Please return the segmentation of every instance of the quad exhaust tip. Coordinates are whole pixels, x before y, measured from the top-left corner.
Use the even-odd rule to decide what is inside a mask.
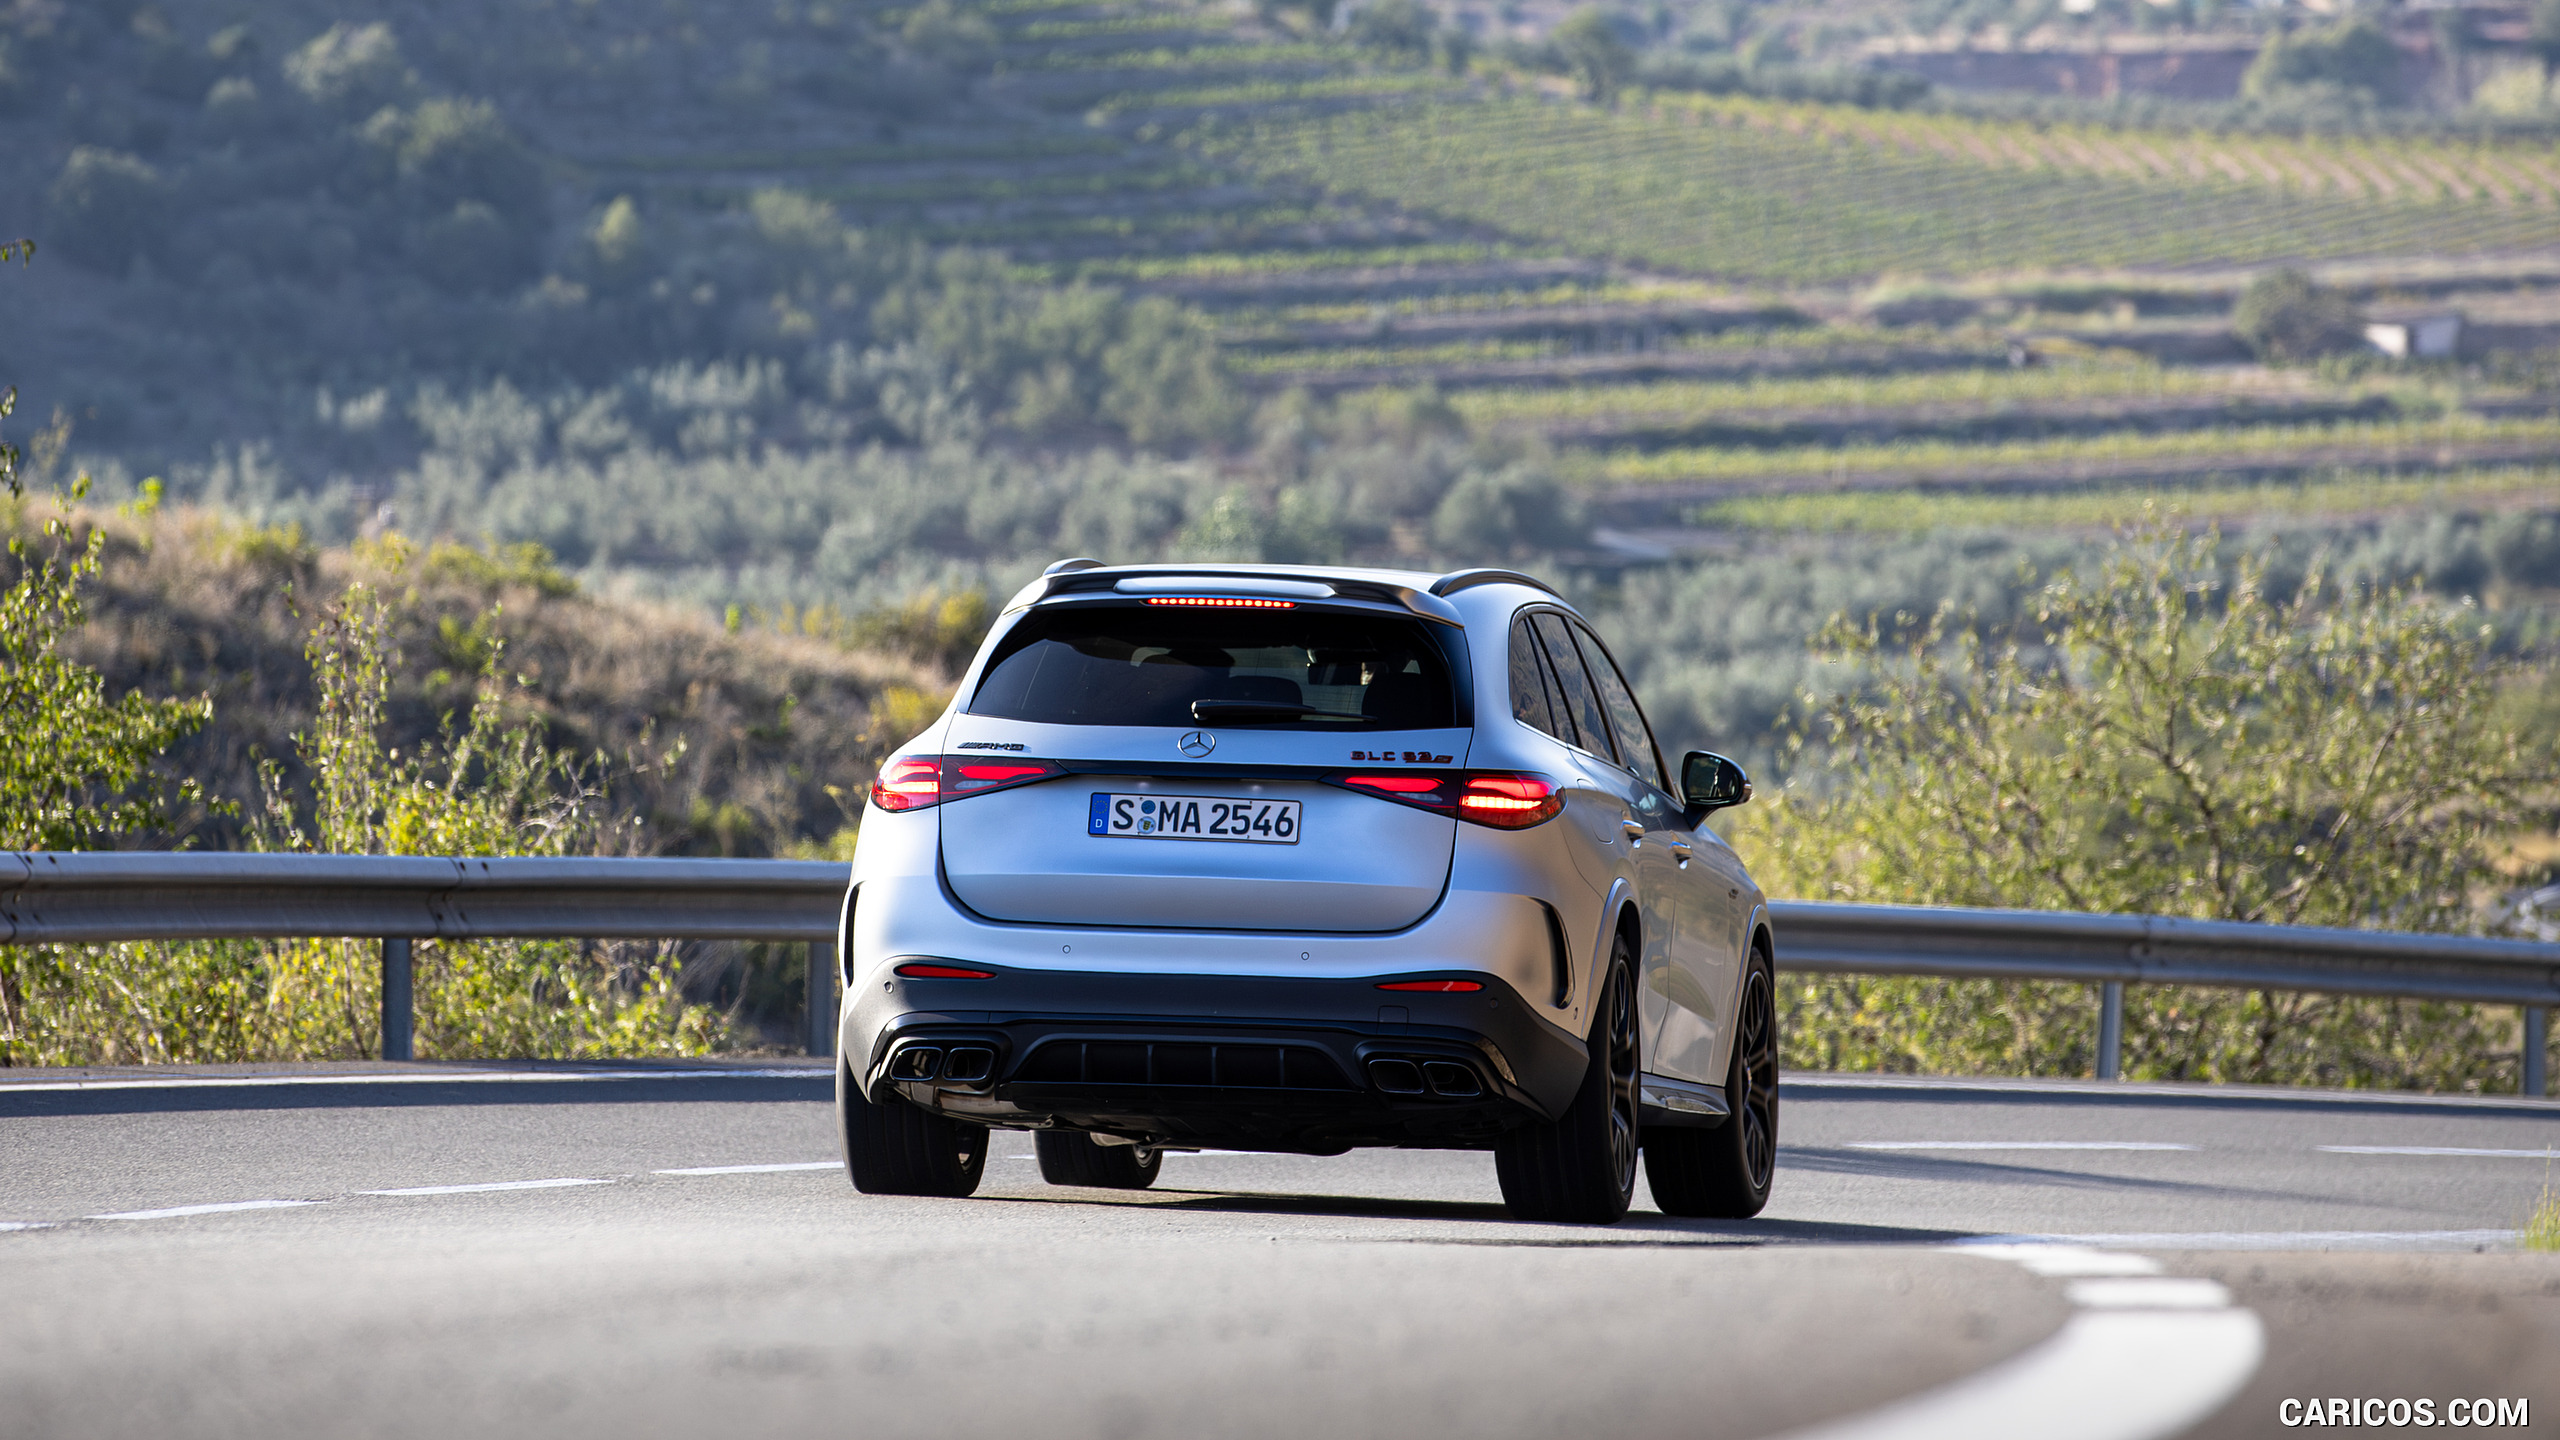
[[[1368,1067],[1372,1083],[1382,1092],[1401,1095],[1420,1095],[1427,1092],[1421,1069],[1410,1061],[1394,1059],[1371,1060]]]
[[[889,1064],[889,1077],[895,1081],[930,1081],[938,1078],[952,1083],[971,1083],[987,1081],[992,1075],[996,1058],[994,1050],[984,1046],[954,1046],[946,1051],[938,1046],[916,1045],[899,1050]]]
[[[1382,1093],[1404,1096],[1436,1095],[1445,1098],[1477,1098],[1486,1093],[1482,1081],[1470,1067],[1453,1061],[1419,1061],[1391,1058],[1370,1060],[1367,1069],[1373,1086]]]

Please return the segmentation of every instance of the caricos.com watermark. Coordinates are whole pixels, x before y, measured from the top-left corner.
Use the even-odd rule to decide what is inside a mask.
[[[2527,1399],[2458,1398],[2440,1402],[2431,1398],[2329,1397],[2287,1398],[2279,1406],[2279,1422],[2286,1427],[2525,1428],[2530,1424]]]

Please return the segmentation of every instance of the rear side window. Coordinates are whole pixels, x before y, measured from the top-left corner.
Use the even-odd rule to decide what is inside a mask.
[[[1573,742],[1605,759],[1616,760],[1610,739],[1610,726],[1592,683],[1587,676],[1564,617],[1554,612],[1541,612],[1532,617],[1561,694],[1561,707],[1580,737]]]
[[[972,714],[1047,724],[1191,727],[1193,701],[1253,702],[1318,712],[1221,715],[1216,724],[1353,730],[1447,728],[1456,722],[1449,662],[1419,622],[1387,616],[1302,609],[1284,612],[1202,610],[1136,605],[1076,605],[1032,612],[1006,636],[968,707]]]
[[[1527,616],[1514,620],[1509,637],[1509,684],[1514,718],[1546,734],[1572,742],[1570,721],[1560,721],[1556,715],[1557,702]]]
[[[1657,750],[1631,689],[1595,637],[1585,628],[1578,626],[1572,627],[1584,653],[1585,664],[1598,688],[1625,768],[1638,776],[1668,791]]]

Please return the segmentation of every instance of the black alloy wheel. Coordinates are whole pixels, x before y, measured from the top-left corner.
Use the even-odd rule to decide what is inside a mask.
[[[1162,1152],[1151,1145],[1103,1144],[1088,1134],[1072,1131],[1037,1131],[1033,1138],[1043,1180],[1056,1185],[1121,1189],[1145,1189],[1152,1185],[1160,1172]]]
[[[840,1063],[837,1086],[839,1114],[848,1176],[856,1189],[866,1194],[905,1195],[961,1198],[973,1194],[982,1176],[990,1136],[986,1126],[952,1119],[920,1108],[895,1095],[875,1102],[862,1094],[848,1067]]]
[[[1522,1219],[1605,1224],[1623,1219],[1633,1195],[1641,1140],[1639,1114],[1640,1047],[1632,938],[1622,930],[1615,940],[1589,1044],[1590,1058],[1584,1084],[1563,1115],[1553,1122],[1525,1126],[1506,1133],[1496,1145],[1497,1174],[1507,1206]]]
[[[1730,1117],[1716,1129],[1658,1129],[1645,1139],[1646,1174],[1657,1206],[1669,1215],[1737,1219],[1756,1216],[1767,1204],[1773,1183],[1778,1127],[1778,1059],[1773,967],[1766,952],[1755,947],[1745,973],[1737,1013],[1737,1038],[1725,1085]]]

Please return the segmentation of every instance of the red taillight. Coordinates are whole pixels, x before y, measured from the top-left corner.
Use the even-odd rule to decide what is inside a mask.
[[[981,979],[996,978],[992,972],[950,965],[911,962],[897,965],[893,970],[896,975],[907,978],[956,979]]]
[[[1378,797],[1498,828],[1525,830],[1559,814],[1564,801],[1559,787],[1543,777],[1520,772],[1432,771],[1404,771],[1384,773],[1348,773],[1331,777],[1333,783]]]
[[[1217,596],[1166,596],[1149,598],[1146,603],[1150,605],[1242,609],[1294,609],[1295,602],[1283,600]]]
[[[871,791],[872,802],[883,810],[900,811],[919,809],[961,797],[1038,781],[1066,773],[1062,766],[1043,760],[988,760],[970,756],[902,757],[884,765]]]
[[[1478,982],[1463,980],[1423,980],[1413,981],[1379,983],[1375,988],[1386,991],[1418,992],[1463,993],[1480,991],[1484,987]]]
[[[1498,828],[1523,829],[1534,826],[1560,813],[1564,797],[1555,785],[1539,776],[1514,773],[1477,773],[1467,776],[1457,802],[1459,817]]]
[[[941,798],[940,774],[941,762],[935,758],[904,758],[892,760],[883,766],[871,791],[872,803],[883,810],[900,811],[922,808],[938,803]]]

